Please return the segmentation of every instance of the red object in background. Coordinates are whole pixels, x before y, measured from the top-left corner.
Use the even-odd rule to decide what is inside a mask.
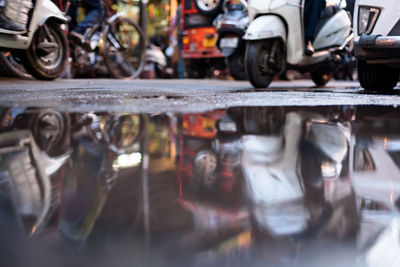
[[[213,58],[218,57],[222,57],[220,52],[216,46],[217,36],[216,29],[213,25],[213,21],[215,16],[200,14],[196,8],[193,0],[181,0],[182,11],[181,15],[182,43],[183,44],[182,57],[184,59]]]

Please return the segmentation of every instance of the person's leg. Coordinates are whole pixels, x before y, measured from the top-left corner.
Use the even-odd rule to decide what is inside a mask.
[[[321,7],[324,2],[324,0],[307,0],[305,4],[304,11],[304,20],[305,36],[306,40],[308,40],[313,41],[315,37],[317,27],[321,11]]]
[[[87,1],[85,4],[85,9],[87,13],[85,19],[76,26],[73,31],[77,32],[78,33],[83,34],[87,31],[85,30],[92,27],[101,21],[103,14],[103,8],[102,1],[97,0],[95,1]]]
[[[71,19],[69,23],[69,29],[73,29],[77,26],[78,8],[78,4],[75,2],[71,1],[71,3],[67,11],[67,14]]]
[[[313,46],[312,48],[312,43],[314,40],[321,12],[325,5],[325,0],[306,0],[304,10],[304,34],[306,46],[306,52],[311,53],[314,51]]]
[[[8,18],[3,14],[7,3],[7,0],[0,0],[0,33],[11,34],[21,34],[25,32],[25,27],[16,23],[15,23]]]

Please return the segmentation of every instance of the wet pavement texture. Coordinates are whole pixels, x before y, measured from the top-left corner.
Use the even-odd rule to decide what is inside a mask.
[[[106,112],[102,109],[89,111],[66,111],[68,104],[59,109],[8,105],[0,110],[0,266],[302,266],[400,266],[400,111],[399,107],[372,105],[286,106],[234,106],[202,112],[162,112],[152,113]]]
[[[118,80],[81,80],[59,80],[52,82],[12,80],[0,80],[0,105],[6,106],[35,107],[50,107],[67,112],[75,111],[80,112],[93,110],[111,112],[131,112],[135,113],[160,112],[202,112],[217,109],[228,108],[232,106],[307,106],[330,105],[397,105],[400,101],[399,91],[390,92],[386,95],[373,92],[366,92],[361,89],[358,82],[333,81],[323,88],[316,88],[312,81],[305,80],[283,81],[276,81],[271,84],[270,88],[262,90],[256,90],[247,82],[212,80],[136,80],[132,81]]]

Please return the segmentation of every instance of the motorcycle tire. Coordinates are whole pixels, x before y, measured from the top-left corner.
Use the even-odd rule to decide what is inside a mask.
[[[266,40],[250,42],[247,44],[245,58],[245,63],[247,75],[250,82],[255,88],[267,88],[272,81],[275,75],[280,73],[282,69],[282,65],[283,55],[283,47],[278,39],[269,39],[271,40]],[[264,62],[267,63],[263,65],[261,61],[267,58],[269,62]],[[270,58],[273,58],[274,63],[270,63]]]
[[[216,15],[220,13],[221,13],[222,10],[223,0],[195,0],[195,6],[199,13],[205,15]]]
[[[103,56],[105,65],[110,74],[113,78],[120,79],[128,78],[133,79],[139,76],[143,69],[145,64],[145,53],[146,47],[144,34],[141,28],[133,21],[127,18],[119,17],[121,18],[116,19],[105,27],[103,34]],[[119,27],[126,29],[132,29],[133,31],[129,32],[130,36],[122,35]],[[138,40],[135,45],[132,45],[132,41]],[[123,41],[127,42],[127,38],[129,43],[122,43]],[[128,37],[134,37],[132,40]],[[116,43],[119,47],[115,47]],[[123,31],[126,35],[126,30]]]
[[[374,64],[368,64],[364,61],[358,60],[357,64],[358,66],[358,74],[361,87],[368,91],[389,92],[394,88],[399,80],[399,70],[388,67],[384,65]]]
[[[3,75],[5,75],[11,77],[19,78],[24,79],[32,79],[32,76],[30,75],[19,61],[21,61],[10,51],[6,51],[8,52],[0,52],[0,67]]]
[[[333,75],[333,72],[331,71],[327,72],[311,72],[310,75],[312,80],[315,84],[317,86],[325,86],[331,79]]]
[[[247,80],[246,69],[245,71],[244,53],[235,52],[235,53],[228,57],[227,59],[228,63],[228,67],[230,75],[236,80],[241,80],[239,81]]]
[[[47,21],[44,26],[47,28],[45,31],[45,40],[55,42],[58,46],[57,50],[47,55],[41,55],[38,46],[44,42],[40,31],[44,30],[42,27],[35,32],[30,46],[26,51],[21,54],[26,70],[34,77],[41,80],[53,80],[61,76],[68,63],[69,50],[68,41],[63,29],[61,29],[61,25],[52,21]]]

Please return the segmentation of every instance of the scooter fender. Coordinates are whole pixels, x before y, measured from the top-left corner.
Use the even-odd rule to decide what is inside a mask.
[[[29,35],[29,39],[31,39],[36,30],[41,26],[43,26],[49,19],[53,19],[58,22],[62,24],[68,23],[69,20],[67,16],[50,0],[42,0],[41,3],[40,7],[34,7],[36,8],[40,8],[40,10],[35,10],[34,14],[33,15],[29,30],[30,34]]]
[[[280,17],[273,15],[264,15],[259,17],[258,17],[250,23],[243,38],[245,40],[251,41],[252,40],[258,40],[274,38],[281,38],[285,43],[287,38],[286,28],[284,23]]]

